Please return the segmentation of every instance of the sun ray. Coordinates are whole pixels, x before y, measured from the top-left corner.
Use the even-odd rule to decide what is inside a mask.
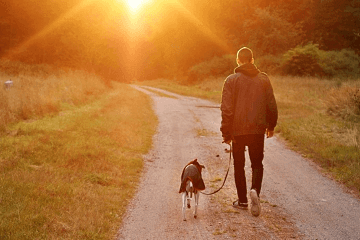
[[[64,14],[56,20],[47,26],[39,32],[28,39],[10,51],[1,58],[10,58],[15,55],[19,54],[26,50],[28,47],[41,38],[45,36],[51,32],[67,20],[72,17],[82,9],[92,3],[95,0],[84,0]]]
[[[226,42],[213,33],[210,28],[206,26],[192,13],[180,3],[176,0],[172,0],[171,2],[189,19],[193,22],[194,25],[198,27],[199,30],[208,37],[217,45],[224,51],[227,53],[232,53],[232,49],[226,44]]]
[[[82,9],[90,4],[96,0],[84,0],[64,14],[52,23],[47,26],[42,30],[29,38],[3,56],[3,58],[10,58],[13,56],[23,52],[30,46],[34,43],[48,34],[72,17]],[[227,53],[231,53],[231,49],[224,41],[211,31],[211,29],[203,24],[198,18],[180,3],[176,0],[170,0],[173,5],[186,17],[204,34],[223,50]],[[135,1],[133,6],[138,8],[150,0],[139,0],[139,2]],[[134,36],[134,29],[129,33]],[[131,25],[137,25],[133,22]],[[134,1],[128,0],[129,3]],[[135,29],[135,26],[131,27]]]

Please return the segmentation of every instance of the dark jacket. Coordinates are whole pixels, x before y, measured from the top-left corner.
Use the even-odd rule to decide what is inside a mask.
[[[221,131],[224,137],[228,140],[230,136],[235,136],[251,134],[264,134],[266,130],[274,130],[277,123],[278,116],[277,105],[273,92],[273,88],[267,75],[259,71],[254,64],[248,63],[241,66],[235,69],[235,73],[227,77],[223,87],[221,107],[222,114]]]
[[[191,165],[187,165],[184,169],[181,176],[181,183],[179,193],[186,191],[186,184],[187,180],[190,180],[193,184],[194,188],[197,190],[203,190],[205,189],[205,185],[201,175],[201,173],[197,167],[193,164],[189,164]]]

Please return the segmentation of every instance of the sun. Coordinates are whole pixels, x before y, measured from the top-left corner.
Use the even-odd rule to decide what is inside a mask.
[[[130,8],[134,11],[135,11],[139,8],[145,3],[149,1],[150,0],[126,0],[127,3]]]

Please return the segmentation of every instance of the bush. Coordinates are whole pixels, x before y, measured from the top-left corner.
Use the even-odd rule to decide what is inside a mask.
[[[357,78],[360,74],[360,70],[359,66],[360,62],[360,57],[352,50],[344,49],[340,51],[320,51],[320,64],[326,75],[332,77],[352,77]]]
[[[255,59],[255,63],[256,65],[260,70],[269,74],[275,74],[279,73],[279,69],[281,65],[281,57],[273,55],[267,55]]]
[[[284,54],[284,61],[282,65],[282,69],[283,73],[288,74],[294,76],[323,76],[324,74],[323,70],[319,63],[320,55],[320,51],[317,44],[309,44],[305,46],[298,46],[290,50]]]
[[[217,56],[208,61],[202,62],[190,68],[188,82],[191,83],[195,83],[200,82],[205,79],[209,77],[214,77],[225,76],[232,73],[234,69],[237,65],[236,64],[236,56],[234,55],[224,55],[221,57]]]
[[[298,46],[290,50],[284,54],[281,69],[283,73],[295,76],[320,76],[344,78],[344,77],[357,78],[360,74],[359,65],[360,67],[360,58],[354,51],[346,49],[339,51],[328,51],[320,50],[317,43],[316,45],[311,43],[304,46]]]

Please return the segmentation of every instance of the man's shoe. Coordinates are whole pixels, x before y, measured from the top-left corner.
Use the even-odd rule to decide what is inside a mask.
[[[260,200],[257,193],[255,189],[253,189],[250,191],[251,205],[251,211],[252,215],[257,217],[258,216],[259,216],[261,211]]]
[[[232,206],[235,208],[242,209],[247,209],[248,207],[248,203],[239,203],[239,201],[237,200],[235,201],[234,201]]]

